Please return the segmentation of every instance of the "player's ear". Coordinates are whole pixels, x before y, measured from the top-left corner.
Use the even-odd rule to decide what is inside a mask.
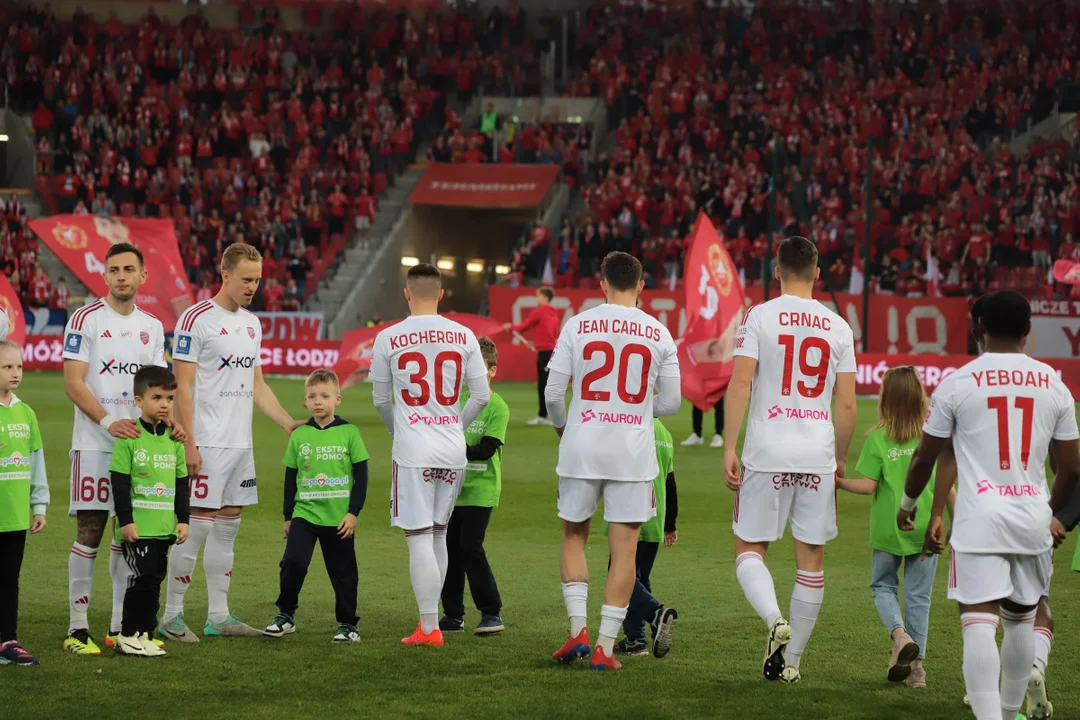
[[[821,271],[820,266],[816,267],[815,268],[814,277],[814,281],[817,282],[820,278]]]
[[[411,294],[410,290],[407,287],[403,289],[404,296],[407,302],[411,302]]]
[[[444,291],[441,287],[438,293],[438,297],[437,299],[440,303],[444,297]]]
[[[644,279],[640,280],[637,286],[637,293],[639,296],[642,292],[644,288]]]

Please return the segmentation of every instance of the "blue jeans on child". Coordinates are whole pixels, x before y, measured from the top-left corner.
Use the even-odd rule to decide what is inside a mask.
[[[660,544],[655,542],[638,542],[636,558],[637,576],[623,627],[626,638],[633,640],[645,640],[647,623],[652,621],[656,613],[662,606],[651,593],[650,575]]]
[[[938,557],[934,554],[921,559],[919,555],[901,556],[878,550],[873,550],[872,577],[870,587],[879,616],[891,635],[892,631],[899,627],[904,627],[919,647],[919,660],[925,657],[932,588],[937,566]],[[899,568],[904,564],[904,602],[906,613],[902,613],[899,601]]]

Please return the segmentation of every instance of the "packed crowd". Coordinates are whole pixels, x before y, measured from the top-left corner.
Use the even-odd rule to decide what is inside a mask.
[[[582,184],[585,211],[563,226],[548,249],[549,229],[531,231],[514,259],[517,274],[539,278],[548,259],[556,284],[590,283],[600,257],[611,249],[629,249],[641,257],[654,281],[678,271],[687,236],[700,207],[711,215],[750,284],[760,280],[768,239],[770,201],[774,203],[775,240],[794,233],[812,237],[821,248],[832,286],[847,289],[852,267],[861,268],[866,229],[865,187],[868,145],[872,137],[871,284],[879,292],[924,293],[934,285],[945,293],[966,294],[1005,286],[1033,290],[1045,287],[1049,262],[1075,253],[1079,154],[1072,139],[1053,144],[1035,143],[1023,154],[1013,154],[1007,141],[1052,112],[1060,86],[1073,78],[1072,58],[1079,10],[1075,4],[953,4],[926,6],[837,2],[832,10],[777,5],[748,19],[738,12],[700,6],[682,11],[590,11],[577,39],[583,70],[570,93],[603,97],[614,129],[614,150],[592,162],[595,178]]]

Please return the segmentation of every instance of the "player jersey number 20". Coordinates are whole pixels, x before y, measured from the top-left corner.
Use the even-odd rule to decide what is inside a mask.
[[[795,335],[779,335],[779,343],[784,349],[784,360],[781,393],[784,397],[792,395],[793,378],[795,355],[797,350],[800,374],[805,378],[815,380],[814,384],[809,384],[801,379],[794,385],[800,396],[812,399],[820,396],[825,388],[831,353],[830,345],[824,338],[813,336],[805,337],[796,349]],[[810,352],[814,348],[821,353],[816,363],[812,361]]]
[[[648,347],[637,343],[629,343],[622,348],[618,355],[618,373],[616,387],[618,396],[622,402],[631,405],[641,404],[645,401],[648,384],[647,380],[651,366],[652,356]],[[597,355],[601,356],[602,365],[583,375],[581,391],[583,400],[605,402],[610,400],[612,394],[606,390],[595,390],[593,385],[609,376],[615,368],[616,360],[616,352],[611,343],[604,341],[593,341],[586,344],[583,349],[583,358],[587,362]],[[635,356],[641,357],[641,371],[636,390],[627,389],[630,359]]]
[[[427,357],[419,352],[406,352],[399,356],[398,365],[399,371],[410,372],[409,383],[419,389],[415,395],[410,389],[404,388],[399,392],[403,402],[410,407],[424,406],[430,401],[433,387],[436,402],[442,406],[453,406],[458,402],[462,377],[462,359],[459,353],[451,351],[445,351],[436,355],[430,368],[432,376],[430,383],[428,378],[429,370]],[[452,374],[451,393],[446,395],[444,381],[448,366]],[[415,365],[415,371],[410,370],[409,365]]]

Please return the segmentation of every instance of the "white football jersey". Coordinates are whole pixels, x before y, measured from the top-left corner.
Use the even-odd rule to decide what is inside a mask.
[[[393,459],[400,467],[457,468],[466,466],[464,430],[461,425],[460,391],[464,380],[471,384],[487,377],[487,369],[475,335],[466,327],[437,315],[422,315],[409,317],[379,333],[373,345],[369,377],[372,382],[391,383],[394,408]]]
[[[102,298],[75,311],[69,319],[64,336],[63,359],[87,363],[86,386],[107,413],[116,419],[136,419],[140,414],[133,397],[133,377],[139,368],[145,365],[165,366],[163,325],[155,317],[136,307],[130,315],[120,315]],[[76,406],[72,437],[72,450],[112,452],[115,439]]]
[[[260,366],[261,324],[255,315],[243,308],[230,312],[210,299],[189,307],[179,318],[175,331],[173,354],[173,362],[191,362],[196,364],[196,374],[193,392],[193,419],[196,444],[200,447],[233,448],[252,448],[253,396],[255,368]]]
[[[834,473],[836,469],[834,430],[831,405],[836,374],[856,372],[853,334],[849,326],[840,316],[817,301],[782,294],[779,298],[748,308],[737,336],[734,355],[756,359],[757,365],[753,379],[749,415],[741,460],[746,469],[758,472]]]
[[[10,319],[6,311],[3,307],[0,307],[0,341],[6,340],[9,333],[10,325]]]
[[[572,317],[563,327],[547,368],[572,378],[573,392],[563,436],[559,445],[559,458],[556,470],[559,477],[624,481],[652,481],[659,472],[655,449],[653,419],[654,388],[658,377],[680,378],[676,346],[667,328],[656,319],[639,309],[610,304],[602,304]]]
[[[959,475],[951,544],[959,552],[1036,555],[1051,549],[1049,495],[1045,475],[1045,463],[1050,441],[1080,439],[1072,394],[1050,366],[1019,353],[986,353],[954,372],[937,386],[923,432],[941,438],[952,437]]]

